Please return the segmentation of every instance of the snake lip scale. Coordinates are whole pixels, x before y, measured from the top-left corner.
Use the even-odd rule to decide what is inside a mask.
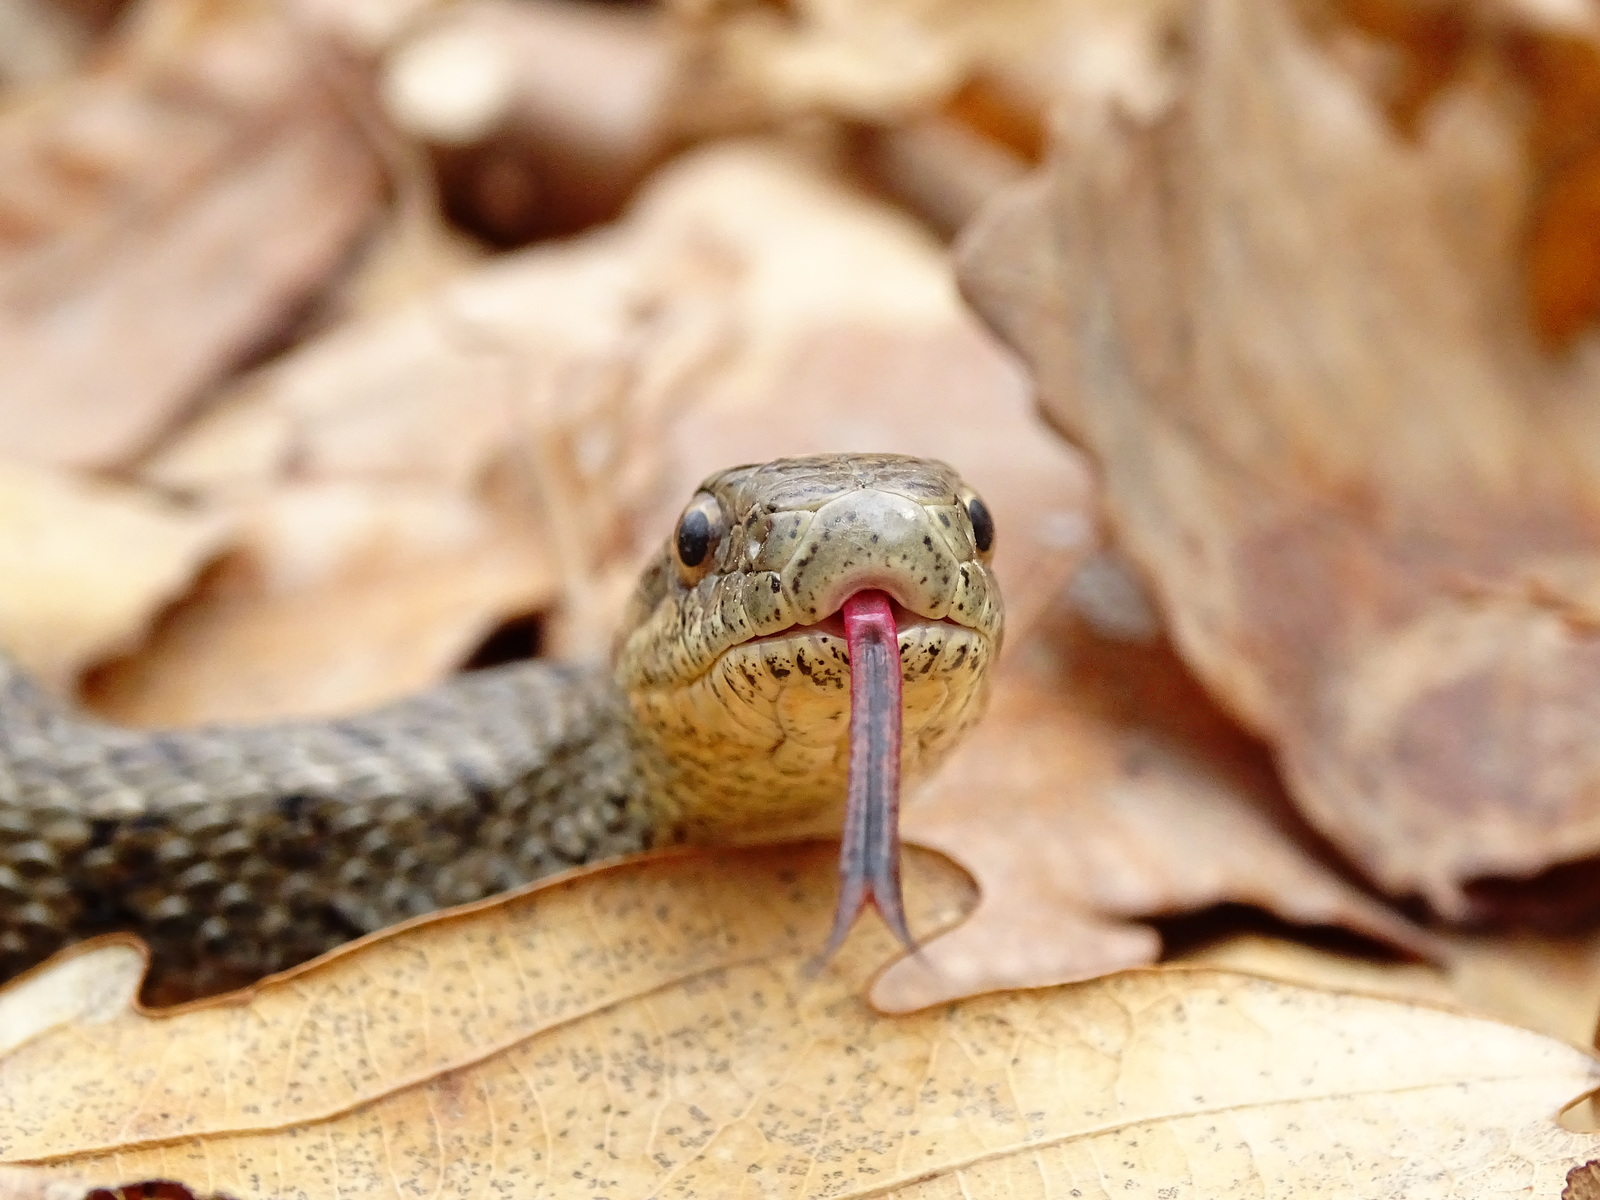
[[[774,641],[797,635],[825,635],[844,643],[846,638],[843,616],[844,601],[837,610],[816,622],[792,625],[776,632],[750,639],[751,643]],[[919,626],[945,626],[956,629],[965,628],[958,623],[947,618],[931,619],[912,612],[891,597],[890,603],[897,628],[901,631]]]
[[[642,574],[606,663],[528,662],[463,674],[410,698],[350,717],[144,732],[106,724],[48,695],[0,656],[0,980],[30,967],[72,941],[117,929],[137,932],[152,949],[147,998],[175,1000],[238,986],[391,923],[598,860],[681,842],[745,843],[846,832],[835,943],[864,901],[874,904],[902,937],[894,813],[899,782],[927,775],[981,715],[1004,614],[991,565],[995,528],[986,506],[946,463],[889,454],[831,454],[734,467],[706,479]],[[876,597],[876,644],[897,649],[899,664],[865,690],[852,674],[849,612]],[[867,799],[869,821],[846,822],[851,789]],[[897,682],[900,703],[883,703]]]

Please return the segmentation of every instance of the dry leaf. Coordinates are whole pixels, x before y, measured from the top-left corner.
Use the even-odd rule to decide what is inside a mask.
[[[115,50],[97,71],[0,112],[0,449],[10,456],[93,466],[119,465],[138,453],[230,365],[269,338],[319,285],[376,213],[379,196],[375,161],[328,83],[326,48],[307,43],[282,15],[244,0],[212,6],[193,0],[148,0]]]
[[[944,237],[954,236],[986,202],[1026,175],[1027,160],[1005,146],[950,118],[940,116],[893,129],[866,132],[861,139],[863,165],[869,177],[917,214]]]
[[[1229,902],[1254,905],[1298,925],[1339,927],[1413,954],[1440,957],[1443,946],[1337,876],[1297,832],[1263,753],[1214,708],[1156,633],[1136,627],[1138,613],[1100,611],[1101,623],[1120,622],[1115,637],[1096,632],[1081,614],[1091,603],[1107,608],[1116,598],[1089,600],[1080,578],[1004,663],[987,720],[904,812],[904,836],[961,861],[981,883],[982,901],[971,919],[889,970],[873,989],[874,1003],[898,1012],[984,991],[1069,982],[1155,961],[1162,939],[1138,919],[1175,915]],[[1103,560],[1091,560],[1086,573],[1105,571]]]
[[[1290,940],[1258,934],[1238,934],[1194,949],[1171,960],[1175,965],[1205,967],[1252,974],[1318,988],[1363,993],[1463,1008],[1472,1013],[1516,1024],[1574,1044],[1588,1043],[1590,1028],[1553,1028],[1548,1012],[1508,1014],[1490,1005],[1474,1004],[1452,986],[1446,970],[1435,965],[1363,958]]]
[[[493,629],[509,615],[539,611],[554,601],[560,583],[528,498],[508,480],[483,497],[409,484],[323,483],[284,487],[250,509],[231,554],[168,617],[138,652],[94,673],[84,697],[98,714],[131,725],[168,727],[220,721],[245,722],[303,715],[344,715],[429,686],[458,667]]]
[[[1572,1169],[1568,1174],[1565,1187],[1562,1193],[1562,1200],[1597,1200],[1600,1196],[1600,1160],[1593,1160]]]
[[[86,51],[90,38],[85,23],[65,6],[46,0],[0,0],[0,90],[20,85],[31,85],[63,76],[75,67]]]
[[[582,227],[615,214],[651,166],[665,156],[667,103],[683,69],[678,46],[661,13],[642,6],[606,7],[561,0],[473,0],[452,5],[393,49],[386,58],[381,89],[386,110],[399,127],[426,144],[437,148],[445,203],[456,216],[499,243],[513,244]]]
[[[671,7],[697,55],[676,120],[691,131],[820,113],[876,123],[893,123],[925,116],[958,98],[964,85],[979,84],[1027,110],[1039,110],[1064,90],[1114,91],[1141,104],[1161,91],[1159,55],[1149,54],[1148,29],[1172,7],[1173,0],[994,0],[985,4],[955,4],[942,0],[797,0],[780,13],[756,0],[671,0]]]
[[[1473,1012],[1533,1029],[1576,1044],[1595,1045],[1600,1002],[1600,939],[1593,935],[1543,936],[1524,932],[1451,936],[1442,940],[1445,968],[1413,963],[1385,963],[1336,954],[1296,943],[1253,936],[1235,938],[1185,954],[1177,961],[1251,972],[1325,987],[1354,988],[1386,995],[1451,1002]]]
[[[221,515],[185,510],[140,489],[82,479],[48,468],[0,462],[0,644],[50,689],[68,693],[81,670],[102,657],[124,650],[143,634],[154,615],[186,588],[203,564],[220,550],[231,524]]]
[[[1460,935],[1450,938],[1450,984],[1457,1004],[1583,1045],[1597,1045],[1597,1020],[1600,1016],[1600,940],[1595,934],[1543,935],[1524,930],[1508,934]]]
[[[124,1014],[43,1032],[0,1060],[0,1158],[18,1180],[42,1187],[59,1175],[107,1186],[156,1177],[234,1196],[433,1193],[662,1195],[1005,1196],[1161,1194],[1487,1197],[1554,1194],[1570,1169],[1595,1154],[1595,1137],[1561,1129],[1557,1110],[1600,1080],[1590,1056],[1539,1035],[1431,1007],[1298,987],[1211,970],[1143,970],[1072,988],[978,999],[914,1017],[880,1017],[860,999],[862,981],[893,945],[877,925],[859,926],[835,964],[814,977],[806,967],[825,933],[835,866],[829,847],[637,861],[385,933],[251,991],[167,1015]],[[918,923],[950,916],[968,891],[947,864],[914,854],[908,874]]]
[[[83,1023],[91,1024],[117,1016],[134,1003],[149,961],[145,948],[134,940],[108,937],[91,947],[15,978],[0,990],[0,1056],[48,1030]]]
[[[1593,353],[1555,361],[1539,351],[1522,304],[1517,257],[1526,190],[1515,93],[1471,74],[1440,89],[1408,141],[1286,6],[1215,0],[1195,5],[1173,107],[1151,120],[1083,103],[1065,113],[1053,167],[982,222],[965,249],[964,279],[980,307],[1034,362],[1052,418],[1102,460],[1112,522],[1156,588],[1184,655],[1230,708],[1275,745],[1295,798],[1314,823],[1388,890],[1421,892],[1443,914],[1468,915],[1467,880],[1525,873],[1600,851],[1600,760],[1589,732],[1597,721],[1600,483]]]

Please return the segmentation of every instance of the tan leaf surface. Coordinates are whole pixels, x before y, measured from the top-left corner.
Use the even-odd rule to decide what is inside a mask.
[[[1276,938],[1251,935],[1233,937],[1182,955],[1175,961],[1250,972],[1323,987],[1358,989],[1381,994],[1454,1003],[1468,1010],[1583,1045],[1595,1045],[1600,1007],[1600,938],[1593,933],[1547,936],[1520,930],[1514,933],[1458,934],[1442,939],[1441,965],[1362,959]]]
[[[386,54],[380,92],[385,109],[401,130],[442,151],[441,180],[450,206],[496,239],[513,244],[583,227],[616,214],[651,166],[665,157],[669,100],[684,73],[683,42],[654,6],[595,6],[563,0],[474,0],[450,5]]]
[[[508,615],[539,611],[554,599],[560,582],[526,496],[506,480],[483,497],[413,484],[314,483],[286,486],[248,510],[234,549],[166,619],[136,653],[94,672],[84,697],[99,714],[131,725],[164,726],[349,713],[422,689],[448,674]]]
[[[104,938],[96,944],[8,982],[0,992],[0,1056],[7,1053],[51,1028],[101,1021],[118,1016],[134,1004],[149,961],[145,948],[131,939]]]
[[[63,6],[40,0],[0,0],[0,92],[11,87],[38,83],[67,74],[82,58],[90,39],[86,23]]]
[[[1102,460],[1114,525],[1158,591],[1185,656],[1234,711],[1275,744],[1295,798],[1315,824],[1388,890],[1422,892],[1441,913],[1467,916],[1466,880],[1524,873],[1600,851],[1600,762],[1595,745],[1600,503],[1595,357],[1586,350],[1559,361],[1540,352],[1523,306],[1517,257],[1526,191],[1515,91],[1473,72],[1443,87],[1422,114],[1414,141],[1397,132],[1338,57],[1298,25],[1287,4],[1197,3],[1173,107],[1150,121],[1083,104],[1065,114],[1054,166],[990,215],[966,246],[965,279],[978,304],[1034,362],[1052,418]]]
[[[147,0],[119,44],[100,69],[0,111],[0,451],[12,456],[94,466],[120,464],[139,452],[236,359],[272,335],[324,278],[375,214],[379,196],[376,163],[317,68],[326,55],[297,36],[282,14],[248,1],[211,6],[192,0]]]
[[[676,119],[691,130],[756,119],[778,120],[819,113],[872,122],[898,122],[924,116],[953,101],[962,117],[971,117],[959,94],[964,84],[978,83],[1026,110],[1036,110],[1064,91],[1112,91],[1137,104],[1148,104],[1161,89],[1159,56],[1149,51],[1148,26],[1173,7],[1173,0],[996,0],[983,4],[951,3],[947,0],[796,0],[780,14],[756,0],[670,0],[670,6],[698,50]]]
[[[1178,1194],[1478,1196],[1552,1195],[1597,1142],[1555,1124],[1557,1110],[1600,1080],[1593,1058],[1540,1035],[1431,1007],[1287,985],[1213,970],[1138,971],[1071,988],[978,999],[914,1017],[880,1017],[859,996],[864,979],[892,948],[882,928],[860,926],[835,964],[813,978],[806,967],[825,933],[834,869],[828,847],[638,861],[399,929],[230,999],[157,1017],[138,1011],[42,1033],[0,1061],[0,1162],[43,1184],[56,1173],[106,1184],[161,1177],[236,1196],[432,1193],[562,1195],[583,1187],[611,1195],[1104,1196],[1174,1187]],[[918,854],[908,871],[919,924],[952,916],[968,890],[946,863]]]
[[[102,656],[122,651],[139,638],[160,609],[187,588],[203,564],[219,551],[230,530],[226,517],[188,511],[133,487],[88,481],[50,468],[0,462],[0,644],[51,689],[69,692],[79,671]]]
[[[988,719],[905,811],[905,836],[951,855],[982,883],[982,900],[972,918],[926,947],[921,957],[898,962],[875,984],[873,1002],[893,1012],[985,991],[1068,982],[1154,961],[1162,951],[1160,935],[1137,919],[1189,912],[1228,902],[1252,904],[1300,926],[1338,926],[1414,954],[1440,958],[1446,948],[1323,866],[1286,817],[1282,793],[1260,750],[1213,707],[1154,630],[1141,639],[1108,636],[1111,598],[1085,596],[1081,575],[1005,662]],[[1104,632],[1083,617],[1093,605]],[[1137,614],[1123,613],[1123,630],[1129,634]],[[1086,572],[1108,568],[1092,559]]]

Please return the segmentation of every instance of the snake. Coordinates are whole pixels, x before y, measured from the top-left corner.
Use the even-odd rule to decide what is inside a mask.
[[[899,889],[898,801],[902,783],[932,772],[981,716],[1003,633],[1003,607],[992,565],[995,523],[983,501],[947,463],[892,454],[829,454],[732,467],[704,480],[642,572],[605,662],[528,660],[459,674],[408,698],[354,716],[163,730],[131,729],[100,720],[46,691],[0,656],[0,981],[32,968],[65,946],[103,933],[133,932],[148,945],[147,991],[183,999],[240,986],[408,918],[483,898],[576,867],[674,844],[747,844],[839,835],[841,884],[830,951],[868,904],[909,944]]]

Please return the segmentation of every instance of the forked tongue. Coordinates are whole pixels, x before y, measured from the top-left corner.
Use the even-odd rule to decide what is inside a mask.
[[[889,596],[875,589],[857,592],[844,602],[842,613],[851,670],[850,748],[847,803],[840,860],[841,887],[833,927],[821,959],[825,962],[839,947],[867,903],[875,905],[888,927],[908,949],[915,949],[903,911],[899,859],[899,783],[901,748],[901,668],[896,625]]]

